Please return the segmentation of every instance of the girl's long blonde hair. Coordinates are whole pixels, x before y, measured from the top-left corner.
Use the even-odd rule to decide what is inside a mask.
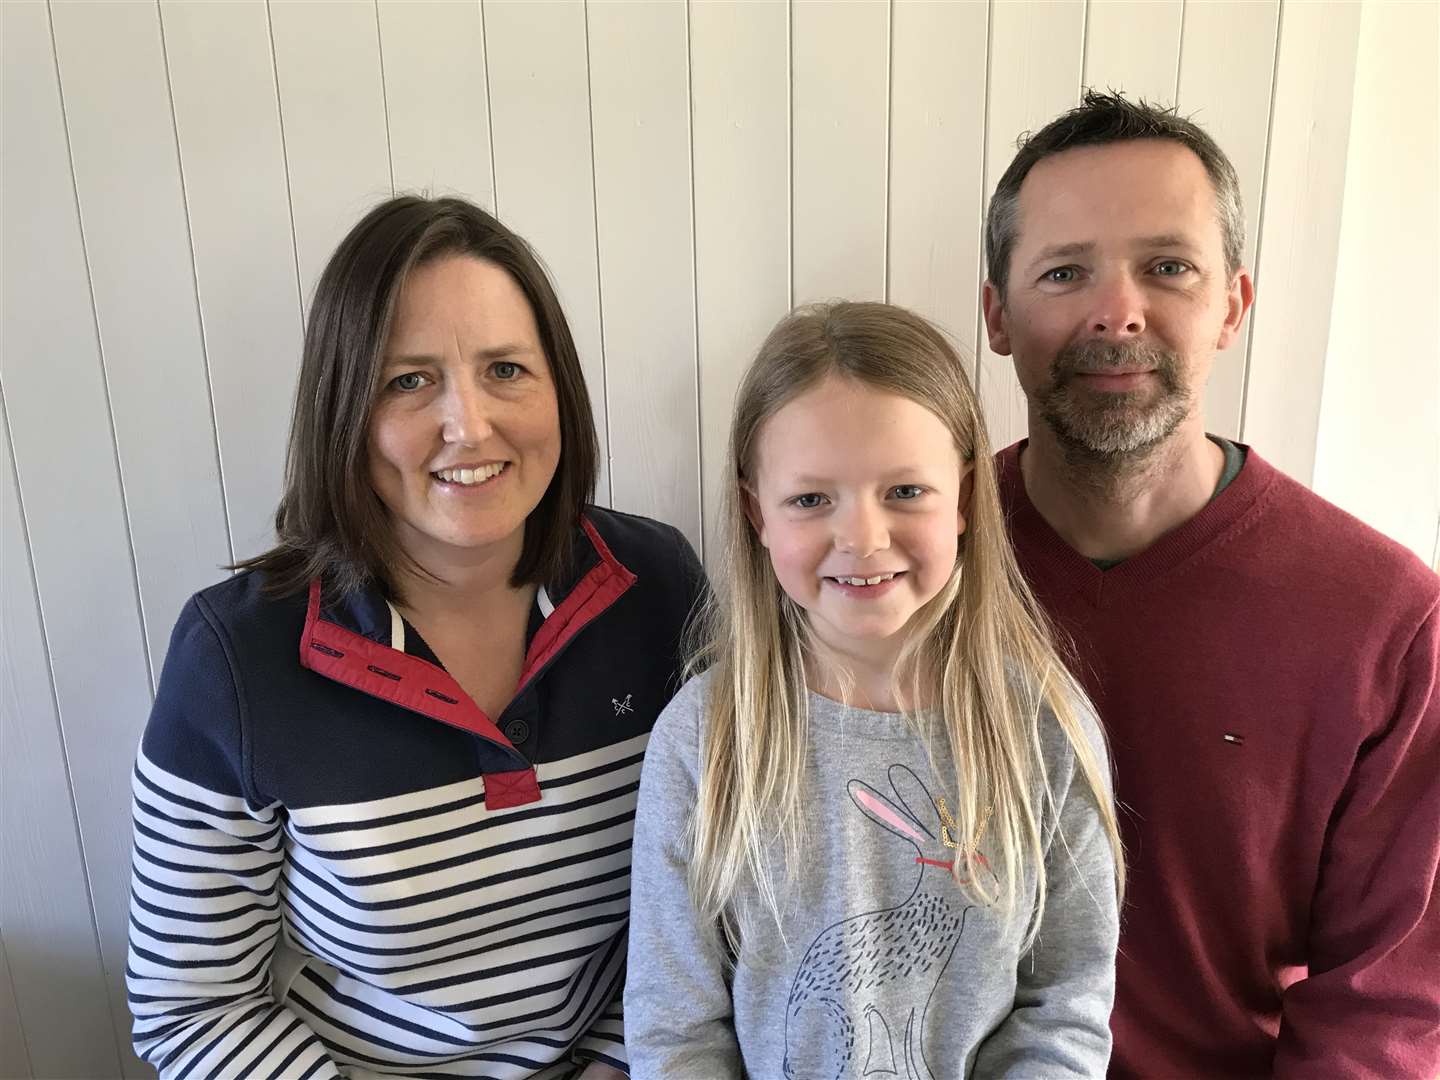
[[[973,466],[973,491],[957,564],[945,588],[914,615],[896,671],[896,688],[905,700],[940,718],[925,728],[942,736],[954,762],[956,835],[983,840],[989,860],[982,864],[978,843],[960,844],[954,866],[955,879],[983,904],[1000,900],[1013,912],[1026,869],[1036,875],[1037,899],[1025,933],[1028,948],[1042,917],[1047,884],[1041,826],[1050,788],[1044,773],[1038,719],[1044,706],[1054,713],[1094,797],[1115,858],[1117,889],[1123,890],[1124,870],[1116,818],[1101,763],[1078,721],[1076,703],[1084,698],[1052,644],[1045,619],[1017,567],[1002,518],[991,451],[977,399],[958,355],[938,330],[910,311],[880,303],[837,303],[800,309],[783,319],[761,347],[738,389],[723,496],[724,547],[714,595],[693,628],[692,671],[709,669],[696,810],[692,820],[691,890],[702,915],[719,920],[738,948],[735,900],[747,884],[778,921],[779,903],[768,856],[779,839],[790,867],[797,864],[801,820],[799,803],[808,742],[806,660],[811,650],[805,613],[780,588],[765,550],[745,516],[742,486],[755,475],[758,432],[780,408],[828,377],[842,377],[919,403],[947,424],[963,462]]]

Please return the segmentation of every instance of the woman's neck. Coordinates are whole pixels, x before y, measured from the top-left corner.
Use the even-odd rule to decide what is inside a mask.
[[[519,593],[534,595],[534,586],[512,586],[511,579],[521,551],[521,543],[498,544],[481,550],[446,553],[446,557],[438,559],[431,553],[419,553],[416,561],[428,574],[410,570],[404,571],[399,583],[402,600],[399,606],[408,614],[421,613],[436,617],[463,612],[471,618],[493,606],[496,602],[514,598]]]

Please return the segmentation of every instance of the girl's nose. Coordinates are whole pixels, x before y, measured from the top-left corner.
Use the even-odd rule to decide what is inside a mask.
[[[834,544],[837,551],[862,559],[888,547],[888,534],[883,515],[878,509],[867,504],[860,504],[852,507],[837,518]]]

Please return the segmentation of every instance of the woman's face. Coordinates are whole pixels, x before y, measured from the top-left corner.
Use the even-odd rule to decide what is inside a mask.
[[[514,278],[494,264],[469,255],[448,255],[414,269],[403,285],[382,362],[381,385],[368,430],[370,483],[390,512],[400,545],[421,565],[436,572],[479,555],[521,553],[525,520],[545,494],[559,462],[561,439],[556,391],[531,307]]]

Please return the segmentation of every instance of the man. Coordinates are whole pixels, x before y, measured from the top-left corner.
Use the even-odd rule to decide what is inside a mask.
[[[1108,729],[1131,871],[1118,962],[1112,1076],[1435,1077],[1440,1070],[1440,726],[1440,581],[1418,559],[1268,465],[1256,450],[1204,433],[1202,393],[1216,353],[1236,338],[1254,293],[1243,260],[1243,219],[1234,167],[1198,125],[1118,95],[1087,94],[1082,104],[1029,138],[1001,180],[988,211],[984,309],[991,348],[1011,357],[1028,402],[1029,438],[998,454],[1002,495],[1022,567],[1042,604],[1073,646],[1076,669]]]

